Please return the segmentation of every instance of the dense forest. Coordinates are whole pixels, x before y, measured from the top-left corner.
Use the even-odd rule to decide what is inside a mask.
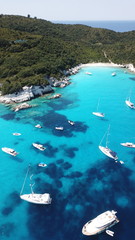
[[[135,31],[120,33],[106,29],[94,28],[83,25],[77,25],[55,24],[45,20],[30,17],[29,15],[26,17],[21,16],[5,15],[0,14],[0,85],[2,94],[12,93],[18,91],[24,86],[37,85],[47,85],[49,77],[53,76],[58,79],[63,75],[63,71],[82,63],[95,62],[108,62],[108,59],[115,63],[125,64],[132,63],[135,67]]]

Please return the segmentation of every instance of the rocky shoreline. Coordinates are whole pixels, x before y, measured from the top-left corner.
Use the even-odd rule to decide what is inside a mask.
[[[44,96],[42,95],[47,94],[53,92],[54,92],[53,86],[54,87],[58,87],[62,88],[67,86],[71,83],[69,78],[67,76],[75,74],[79,71],[80,67],[81,66],[77,66],[73,68],[68,70],[69,71],[65,71],[62,73],[66,76],[58,80],[55,78],[50,78],[48,79],[49,85],[45,86],[41,85],[42,86],[32,86],[28,87],[28,86],[23,87],[21,91],[11,94],[0,96],[0,103],[9,104],[22,103],[30,100],[39,96]]]
[[[13,94],[11,94],[0,96],[0,103],[9,104],[22,103],[30,100],[39,96],[44,96],[42,95],[50,93],[54,92],[53,86],[54,87],[58,87],[62,88],[68,86],[71,82],[70,83],[70,79],[68,76],[78,73],[79,69],[88,66],[101,66],[120,67],[125,68],[130,71],[134,73],[135,73],[135,69],[133,65],[134,64],[129,64],[123,65],[119,64],[115,64],[111,62],[112,63],[96,63],[80,64],[80,65],[70,69],[67,71],[63,71],[63,74],[66,76],[58,80],[55,78],[50,78],[48,79],[49,85],[45,86],[32,86],[30,87],[26,86],[22,88],[22,90]]]

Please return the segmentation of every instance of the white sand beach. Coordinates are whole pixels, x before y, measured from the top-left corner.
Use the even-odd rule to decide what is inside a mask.
[[[93,62],[93,63],[82,64],[81,67],[81,68],[88,67],[95,67],[93,66],[98,67],[117,67],[124,68],[130,71],[131,72],[135,73],[135,69],[133,65],[134,64],[116,64],[112,62],[104,63],[101,62],[97,63]]]

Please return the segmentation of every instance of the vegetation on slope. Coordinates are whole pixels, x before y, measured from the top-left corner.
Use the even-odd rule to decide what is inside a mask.
[[[37,85],[41,84],[48,85],[48,77],[53,76],[58,78],[62,76],[62,71],[75,66],[80,63],[95,62],[106,62],[107,60],[104,55],[104,51],[113,62],[125,64],[132,62],[131,63],[135,64],[134,54],[135,56],[135,31],[124,33],[117,33],[113,31],[103,29],[93,28],[82,25],[76,25],[54,24],[48,21],[29,17],[1,15],[0,18],[0,77],[1,89],[3,94],[10,93],[17,91],[26,85]]]

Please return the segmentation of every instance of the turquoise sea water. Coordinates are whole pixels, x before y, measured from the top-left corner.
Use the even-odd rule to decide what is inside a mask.
[[[121,146],[120,142],[135,142],[134,124],[135,122],[135,110],[129,109],[125,103],[125,99],[130,95],[132,102],[135,102],[135,75],[130,73],[125,73],[124,69],[103,67],[88,67],[81,69],[79,73],[71,77],[72,84],[63,89],[57,89],[56,92],[61,93],[62,98],[49,100],[45,97],[32,100],[33,108],[14,113],[9,106],[0,105],[0,148],[5,147],[10,147],[15,149],[20,155],[13,157],[5,153],[0,150],[0,179],[1,185],[0,225],[0,239],[5,240],[72,240],[86,239],[81,232],[83,225],[88,221],[104,211],[113,209],[117,211],[120,222],[115,227],[111,228],[115,233],[114,239],[121,240],[134,239],[134,232],[135,210],[134,206],[135,198],[134,190],[135,180],[135,150]],[[52,199],[52,204],[47,206],[31,204],[20,199],[19,195],[29,163],[31,166],[31,173],[35,182],[34,191],[39,193],[50,192]],[[112,150],[116,151],[119,159],[117,163],[114,160],[107,157],[98,149],[98,146],[110,124],[109,146]],[[100,106],[98,110],[105,113],[105,119],[100,119],[91,114],[97,110],[98,101]],[[32,145],[33,141],[43,144],[47,149],[43,152],[35,149]],[[105,232],[90,239],[100,239],[105,240],[110,238]],[[28,178],[24,189],[24,193],[30,193],[29,180]],[[64,131],[56,131],[54,126],[64,126]],[[38,163],[43,162],[47,164],[46,168],[38,167]],[[38,129],[33,126],[39,123],[42,125],[43,129]],[[20,132],[22,136],[13,136],[12,132]],[[76,124],[72,127],[68,122],[68,118]],[[89,71],[93,74],[90,76],[85,73]],[[116,76],[112,77],[112,72],[116,72]],[[119,160],[124,161],[124,164],[120,164]],[[105,144],[105,138],[102,143]]]

